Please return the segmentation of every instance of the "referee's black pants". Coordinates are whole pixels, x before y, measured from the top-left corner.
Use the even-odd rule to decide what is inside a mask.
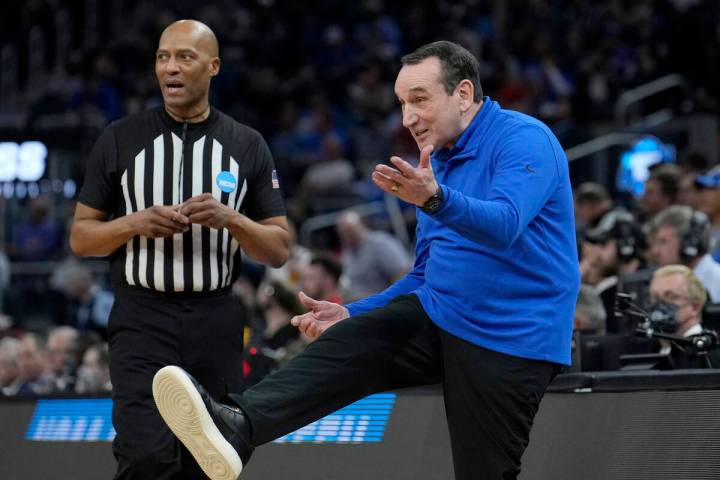
[[[253,430],[253,444],[259,445],[291,432],[367,395],[393,389],[442,382],[456,480],[503,480],[516,478],[520,471],[521,456],[527,445],[532,422],[546,388],[556,373],[559,366],[550,362],[530,360],[494,352],[467,342],[438,328],[427,315],[415,295],[402,295],[382,308],[345,320],[330,328],[303,352],[285,366],[242,394],[230,394],[230,398],[238,404],[248,416]]]
[[[236,373],[242,370],[242,341],[243,321],[239,301],[225,292],[181,299],[174,296],[131,289],[130,293],[123,292],[117,296],[109,321],[109,344],[113,405],[113,423],[117,434],[113,444],[113,452],[117,462],[116,480],[156,480],[207,479],[189,453],[176,439],[160,416],[152,396],[152,383],[154,374],[165,365],[180,365],[203,383],[215,398],[223,398],[230,392],[242,391],[242,380]]]

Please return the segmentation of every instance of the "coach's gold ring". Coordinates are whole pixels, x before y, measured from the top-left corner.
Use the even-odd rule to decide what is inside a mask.
[[[398,192],[400,187],[400,185],[396,183],[396,184],[391,187],[391,191],[394,192]]]

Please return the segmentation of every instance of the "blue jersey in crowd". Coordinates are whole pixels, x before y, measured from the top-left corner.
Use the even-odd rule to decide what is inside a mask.
[[[574,310],[580,282],[573,211],[573,200],[566,157],[558,141],[546,125],[530,116],[500,108],[499,104],[485,97],[482,107],[453,147],[436,150],[431,159],[435,176],[445,195],[445,204],[434,216],[418,211],[416,258],[413,271],[383,292],[347,305],[352,316],[384,305],[398,295],[415,292],[429,316],[440,328],[470,342],[492,350],[516,356],[569,364]]]

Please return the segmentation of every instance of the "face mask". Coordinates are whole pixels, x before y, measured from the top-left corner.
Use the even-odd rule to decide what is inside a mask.
[[[679,327],[676,317],[677,307],[674,305],[663,300],[657,300],[650,308],[648,318],[649,327],[655,330],[666,333],[675,333]]]

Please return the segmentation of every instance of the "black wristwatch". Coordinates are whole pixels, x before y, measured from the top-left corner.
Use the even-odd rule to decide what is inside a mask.
[[[444,201],[444,194],[442,188],[438,185],[438,190],[420,207],[423,212],[429,215],[433,215],[443,207]]]

